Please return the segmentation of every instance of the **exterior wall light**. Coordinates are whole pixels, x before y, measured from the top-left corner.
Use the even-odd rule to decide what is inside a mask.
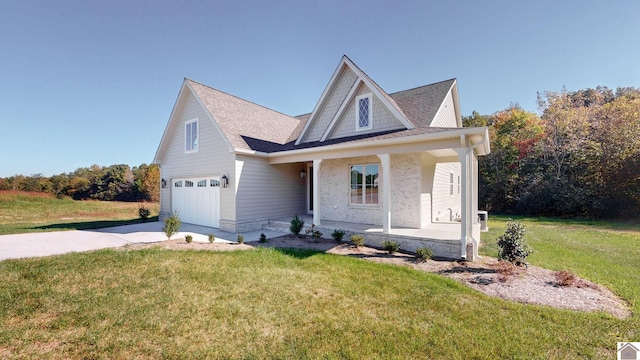
[[[300,172],[300,177],[301,179],[305,179],[306,177],[307,172],[305,171],[307,170],[303,169]]]
[[[161,182],[161,186],[162,188],[166,188],[167,183],[165,179],[162,179]]]
[[[225,175],[224,174],[221,178],[221,182],[223,187],[226,188],[227,188],[228,184],[228,177]]]

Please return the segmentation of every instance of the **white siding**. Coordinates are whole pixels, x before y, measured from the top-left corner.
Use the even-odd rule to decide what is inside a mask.
[[[457,123],[453,99],[451,91],[449,92],[445,98],[439,110],[432,121],[430,125],[432,127],[457,127]]]
[[[302,163],[298,163],[275,165],[270,165],[266,159],[254,157],[238,155],[236,161],[236,173],[238,177],[237,190],[237,221],[243,221],[288,218],[296,214],[306,214],[306,180],[300,178],[300,171],[307,166]]]
[[[393,129],[406,128],[403,124],[393,116],[391,112],[378,97],[376,97],[368,87],[363,84],[358,90],[347,106],[343,114],[338,120],[328,138],[330,139],[356,135],[368,132],[376,132]],[[356,112],[355,97],[369,93],[372,93],[372,112],[371,117],[372,125],[372,129],[367,131],[356,131]]]
[[[458,193],[457,180],[461,173],[460,163],[436,163],[433,182],[432,205],[432,209],[433,213],[432,218],[434,222],[449,222],[461,216],[461,194]],[[450,196],[450,174],[453,173],[454,179],[454,194]]]
[[[358,76],[350,69],[346,66],[344,66],[331,89],[327,94],[323,102],[320,106],[315,115],[313,122],[307,130],[307,134],[303,140],[303,142],[319,141],[339,108]]]
[[[171,210],[171,179],[207,175],[229,175],[233,171],[234,159],[233,154],[229,152],[228,146],[203,109],[186,87],[183,96],[178,101],[165,139],[166,143],[166,151],[161,155],[161,177],[167,181],[167,187],[161,190],[161,212],[168,215]],[[185,154],[185,131],[184,122],[199,118],[198,151]],[[232,190],[221,188],[220,193],[220,219],[235,220],[235,198]]]

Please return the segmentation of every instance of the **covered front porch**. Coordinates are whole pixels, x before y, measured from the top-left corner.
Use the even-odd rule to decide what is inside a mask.
[[[382,247],[382,242],[386,240],[395,241],[401,245],[401,250],[414,252],[421,247],[427,247],[433,251],[435,256],[439,257],[456,259],[460,257],[462,231],[460,222],[442,223],[431,223],[422,228],[394,227],[387,232],[380,226],[339,221],[325,220],[315,227],[323,233],[323,238],[331,238],[331,233],[336,229],[345,231],[344,241],[348,241],[352,234],[364,234],[366,244],[375,247]],[[263,225],[264,229],[283,232],[289,232],[289,225],[294,216],[289,218],[270,219],[267,224]],[[314,224],[313,215],[297,215],[304,220],[305,225],[302,234]],[[469,261],[473,261],[475,258],[471,249],[472,244],[468,244]]]

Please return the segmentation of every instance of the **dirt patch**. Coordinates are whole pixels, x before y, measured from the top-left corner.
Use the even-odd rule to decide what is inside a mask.
[[[337,244],[333,241],[325,239],[299,238],[292,235],[286,235],[271,239],[266,243],[252,242],[248,244],[226,243],[219,242],[209,243],[193,242],[188,244],[183,238],[158,243],[127,245],[121,249],[137,249],[151,247],[160,247],[173,250],[201,250],[222,251],[247,250],[256,247],[269,247],[311,249],[339,255],[355,257],[370,261],[406,266],[416,269],[449,277],[485,294],[516,302],[543,305],[572,310],[593,312],[604,311],[618,318],[626,318],[632,314],[625,302],[607,289],[599,285],[578,277],[572,286],[560,286],[553,271],[533,266],[526,268],[517,268],[511,273],[505,273],[504,269],[495,258],[483,257],[479,262],[468,262],[445,260],[420,261],[412,254],[401,253],[389,254],[384,250],[368,247],[355,247],[349,243]]]

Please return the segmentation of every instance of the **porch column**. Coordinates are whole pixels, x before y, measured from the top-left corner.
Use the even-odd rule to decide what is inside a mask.
[[[382,191],[380,194],[380,187],[378,190],[379,201],[382,200],[383,222],[382,224],[383,228],[383,233],[389,233],[391,229],[391,214],[390,209],[391,209],[390,168],[390,154],[378,154],[377,156],[379,157],[381,162],[382,184]]]
[[[464,147],[456,150],[458,154],[461,167],[461,213],[462,217],[461,222],[461,258],[467,258],[469,254],[467,254],[467,242],[472,237],[473,211],[473,176],[473,166],[472,162],[473,154],[473,149],[467,146],[466,141],[466,137],[461,136],[461,142]]]
[[[312,173],[313,179],[313,223],[317,226],[321,225],[320,220],[320,209],[321,207],[319,201],[319,189],[320,185],[319,180],[319,173],[320,167],[322,160],[321,159],[317,160],[313,160],[313,175]]]

